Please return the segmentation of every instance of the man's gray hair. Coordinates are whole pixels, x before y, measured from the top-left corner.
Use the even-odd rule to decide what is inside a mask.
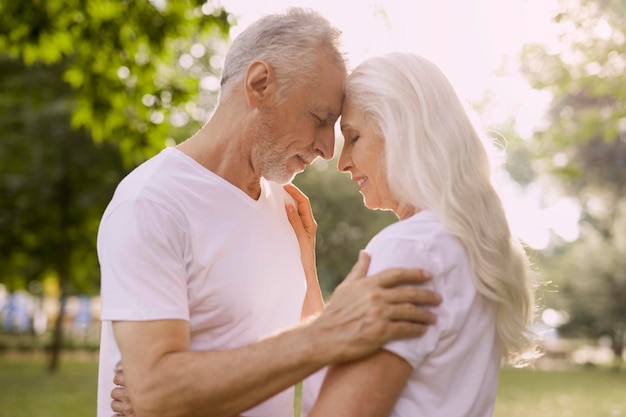
[[[253,23],[234,39],[225,59],[221,82],[222,93],[243,79],[249,65],[255,60],[266,61],[274,70],[282,93],[287,86],[301,85],[313,77],[320,51],[326,51],[334,62],[341,67],[346,68],[345,56],[341,49],[341,32],[317,11],[301,8],[289,8],[285,12],[268,15]]]

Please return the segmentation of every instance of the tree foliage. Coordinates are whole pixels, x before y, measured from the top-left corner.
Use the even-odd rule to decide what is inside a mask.
[[[3,175],[0,179],[0,280],[13,289],[26,287],[28,282],[50,276],[58,280],[61,311],[57,318],[52,349],[51,370],[56,369],[61,343],[65,299],[70,293],[94,294],[100,286],[95,241],[99,221],[116,185],[128,170],[163,148],[168,141],[174,142],[183,138],[205,120],[207,112],[199,111],[203,101],[213,96],[214,74],[222,62],[211,60],[226,39],[230,26],[229,15],[221,8],[199,0],[174,1],[122,0],[0,0],[0,135],[0,165]],[[209,88],[200,84],[210,77]]]
[[[28,288],[32,282],[51,276],[56,278],[62,313],[66,297],[71,294],[96,294],[98,290],[98,263],[96,258],[95,239],[99,218],[118,180],[124,172],[118,148],[111,143],[94,144],[85,129],[72,129],[70,125],[72,92],[67,84],[49,82],[61,75],[62,66],[25,65],[18,61],[1,59],[0,68],[4,75],[0,83],[3,93],[0,103],[0,128],[3,138],[0,148],[0,164],[3,168],[3,175],[0,181],[3,199],[0,203],[0,282],[6,283],[10,291],[20,288]],[[63,314],[58,314],[53,345],[51,368],[56,368],[61,341],[61,326]]]
[[[0,60],[0,69],[4,75],[0,82],[0,87],[3,92],[0,103],[0,129],[3,139],[0,145],[0,163],[3,173],[0,183],[3,198],[0,204],[0,254],[0,281],[7,283],[10,290],[27,287],[29,281],[41,279],[48,272],[56,270],[59,262],[66,257],[72,270],[73,291],[85,294],[97,293],[97,261],[95,255],[95,236],[99,217],[119,178],[124,173],[119,152],[112,144],[94,144],[84,129],[74,130],[70,126],[72,92],[67,84],[49,82],[61,75],[62,67],[58,65],[48,66],[40,65],[26,66],[17,60]],[[59,253],[67,250],[67,254],[60,257]]]
[[[115,140],[131,163],[137,164],[164,146],[164,142],[172,133],[172,125],[166,122],[172,116],[191,113],[184,108],[195,105],[202,77],[216,71],[219,64],[210,65],[214,50],[226,39],[230,27],[229,16],[226,11],[202,0],[169,1],[127,0],[1,0],[0,5],[0,50],[30,65],[39,62],[46,64],[63,63],[62,80],[71,85],[75,93],[71,120],[73,128],[86,128],[95,141]],[[200,60],[202,65],[193,65]]]
[[[551,176],[559,180],[564,190],[579,201],[581,209],[581,238],[576,242],[556,249],[545,259],[546,270],[559,287],[559,292],[549,297],[552,302],[569,311],[572,319],[566,331],[596,336],[602,332],[608,332],[619,322],[626,322],[626,201],[626,55],[626,3],[622,0],[563,0],[554,19],[560,29],[559,42],[554,45],[528,45],[523,53],[522,68],[527,78],[535,88],[550,91],[553,97],[547,125],[536,132],[531,145],[534,153],[536,175]]]
[[[558,46],[529,45],[524,50],[522,70],[535,88],[551,91],[553,98],[550,114],[550,124],[543,130],[537,132],[536,139],[541,145],[541,153],[549,156],[560,155],[545,165],[546,170],[563,175],[577,186],[596,185],[622,186],[626,179],[623,144],[626,140],[626,85],[623,80],[626,70],[626,3],[622,0],[562,0],[560,12],[554,18],[561,29]]]

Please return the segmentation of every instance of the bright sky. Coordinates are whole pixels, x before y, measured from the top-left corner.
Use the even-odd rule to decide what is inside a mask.
[[[234,37],[251,22],[266,14],[283,10],[290,6],[303,6],[318,10],[343,31],[344,45],[354,66],[368,56],[390,51],[410,51],[426,56],[443,68],[464,97],[478,98],[492,79],[490,75],[501,63],[504,58],[515,56],[524,42],[545,40],[550,27],[550,11],[554,6],[554,0],[273,0],[269,1],[253,0],[220,0],[228,11],[238,16],[239,25],[233,28],[231,32]]]
[[[524,43],[535,42],[554,43],[555,33],[550,19],[557,0],[268,0],[220,0],[224,8],[238,17],[238,25],[231,29],[231,36],[235,36],[249,24],[263,15],[283,10],[290,6],[308,7],[320,11],[343,32],[344,47],[353,66],[369,56],[391,51],[405,51],[417,53],[430,59],[442,68],[465,100],[478,101],[486,90],[493,90],[498,101],[493,111],[485,116],[487,122],[498,122],[514,114],[518,131],[522,137],[529,136],[534,125],[538,122],[549,99],[546,95],[531,91],[519,75],[512,72],[501,78],[492,74],[505,62],[515,62]],[[536,190],[518,190],[511,193],[509,212],[513,229],[531,246],[541,248],[548,246],[551,231],[569,241],[577,237],[577,208],[569,202],[559,199],[548,204]]]

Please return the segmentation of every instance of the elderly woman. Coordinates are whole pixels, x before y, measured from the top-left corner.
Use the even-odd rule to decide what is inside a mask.
[[[519,241],[513,238],[499,197],[491,182],[491,167],[488,148],[471,122],[452,85],[436,65],[424,58],[413,54],[394,53],[366,60],[353,71],[346,82],[341,124],[344,143],[337,167],[356,182],[368,209],[393,210],[399,220],[376,235],[365,249],[371,257],[369,275],[389,267],[417,267],[431,272],[433,277],[429,285],[443,297],[443,303],[435,309],[438,320],[421,338],[392,342],[370,358],[329,367],[319,389],[323,371],[305,381],[303,392],[304,413],[310,417],[372,416],[479,417],[491,416],[494,407],[501,361],[522,366],[535,355],[535,341],[529,329],[533,316],[533,293],[526,255]],[[303,227],[310,219],[296,218],[292,211],[291,220],[301,241],[311,238]]]

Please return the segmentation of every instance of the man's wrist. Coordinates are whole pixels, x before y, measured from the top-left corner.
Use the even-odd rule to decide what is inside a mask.
[[[323,331],[317,323],[318,318],[323,313],[320,312],[310,315],[302,320],[301,324],[294,331],[296,337],[298,338],[301,345],[302,353],[306,365],[317,370],[334,362],[337,356],[332,342],[326,338]]]

